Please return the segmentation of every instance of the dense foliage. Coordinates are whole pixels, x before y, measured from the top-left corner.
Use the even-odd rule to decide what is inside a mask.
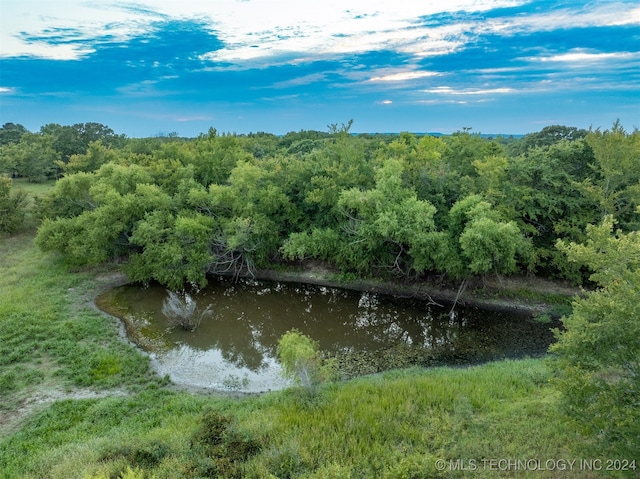
[[[20,190],[16,191],[13,190],[13,183],[12,179],[5,175],[0,175],[0,232],[6,232],[11,233],[15,231],[22,225],[26,211],[27,196],[26,192]]]
[[[349,135],[349,125],[331,125],[329,133],[303,131],[279,137],[265,133],[243,135],[219,134],[214,128],[194,139],[168,138],[127,139],[98,124],[48,125],[35,135],[9,123],[0,130],[4,142],[0,147],[0,170],[36,181],[46,177],[62,175],[52,193],[38,200],[38,214],[43,220],[36,240],[43,249],[61,251],[75,264],[96,264],[108,261],[123,262],[132,280],[156,280],[176,290],[187,284],[204,286],[210,273],[229,272],[236,274],[281,262],[315,258],[357,275],[390,274],[406,277],[437,274],[452,278],[531,271],[546,276],[582,281],[586,272],[555,247],[557,240],[582,242],[586,226],[611,214],[625,233],[640,227],[636,207],[640,202],[640,132],[626,133],[617,122],[610,130],[587,131],[555,126],[519,139],[487,138],[465,131],[441,137],[402,133],[398,135]]]
[[[575,301],[573,314],[564,320],[565,331],[559,335],[559,341],[551,348],[556,354],[556,366],[560,373],[558,381],[568,413],[591,435],[596,437],[601,451],[621,452],[631,455],[639,451],[640,428],[640,314],[640,231],[624,234],[619,230],[614,233],[614,221],[608,215],[601,225],[588,227],[586,244],[559,242],[559,248],[566,252],[570,260],[584,264],[593,272],[590,278],[598,284],[598,289]]]

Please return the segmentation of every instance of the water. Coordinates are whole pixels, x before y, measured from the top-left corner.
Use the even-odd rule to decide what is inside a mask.
[[[202,314],[202,321],[194,332],[172,325],[161,310],[169,292],[159,286],[125,285],[111,290],[98,298],[97,303],[101,309],[124,320],[130,338],[150,354],[154,366],[161,375],[168,375],[175,384],[225,390],[256,392],[280,389],[287,386],[276,359],[277,342],[284,333],[294,328],[314,339],[325,354],[335,357],[343,378],[410,365],[467,364],[491,360],[543,354],[554,339],[549,324],[541,324],[525,316],[457,307],[454,314],[450,314],[450,306],[440,308],[418,300],[400,299],[377,294],[295,283],[263,281],[233,281],[220,277],[212,280],[209,287],[192,296],[197,305],[195,314]]]

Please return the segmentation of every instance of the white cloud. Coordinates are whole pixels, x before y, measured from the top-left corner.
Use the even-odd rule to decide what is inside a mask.
[[[581,9],[568,8],[541,13],[510,17],[491,20],[485,23],[480,29],[506,35],[511,35],[524,32],[541,31],[550,31],[559,29],[631,25],[640,24],[640,7],[626,2],[619,2],[586,3]]]
[[[397,0],[391,4],[386,0],[369,0],[365,2],[354,0],[326,0],[322,2],[300,2],[296,0],[254,0],[250,2],[231,0],[202,1],[141,0],[137,3],[99,0],[90,3],[83,0],[3,0],[0,40],[0,56],[32,55],[58,59],[78,58],[91,51],[87,45],[94,39],[107,34],[117,39],[125,39],[146,28],[154,21],[164,18],[191,18],[208,23],[211,29],[224,43],[225,47],[202,57],[215,61],[240,63],[285,55],[303,61],[310,57],[338,55],[388,48],[403,50],[423,55],[445,53],[460,46],[457,41],[448,39],[450,35],[437,29],[416,28],[415,19],[440,12],[477,11],[523,4],[526,0],[441,0],[437,1]],[[64,30],[74,32],[73,37],[81,43],[47,44],[46,40],[52,33]],[[420,38],[425,40],[417,52],[413,44]],[[40,36],[42,41],[32,41]]]
[[[312,74],[306,75],[288,80],[284,81],[277,82],[272,85],[273,88],[286,88],[293,87],[310,84],[322,81],[326,79],[326,73],[314,73]]]
[[[367,81],[372,82],[400,82],[417,79],[428,77],[439,76],[443,74],[439,72],[429,71],[405,71],[403,72],[390,73],[385,75],[372,77]]]
[[[138,14],[114,8],[112,3],[101,1],[91,3],[80,0],[59,0],[55,2],[47,0],[2,0],[2,15],[0,15],[0,57],[25,55],[60,60],[78,59],[94,50],[84,41],[89,41],[107,33],[115,38],[126,38],[138,31],[141,27]],[[65,41],[54,43],[49,40],[57,35],[63,35]]]
[[[543,56],[529,59],[542,62],[566,62],[576,64],[590,64],[613,60],[626,60],[640,57],[640,55],[629,52],[601,53],[593,53],[579,50],[576,50],[566,53],[548,56]]]
[[[480,89],[472,88],[455,89],[449,86],[441,86],[431,89],[423,90],[424,93],[427,93],[441,95],[482,95],[505,94],[517,92],[512,88],[508,88],[504,87],[500,88]]]

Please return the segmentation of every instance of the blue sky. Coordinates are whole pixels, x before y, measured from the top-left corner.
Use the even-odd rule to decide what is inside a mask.
[[[637,1],[401,0],[325,0],[318,2],[279,0],[166,0],[112,1],[90,0],[1,0],[0,5],[0,122],[21,123],[34,132],[47,123],[99,122],[131,137],[176,132],[182,136],[195,136],[213,126],[219,131],[243,133],[262,131],[279,134],[304,129],[327,130],[327,125],[355,120],[351,132],[451,132],[468,127],[483,133],[525,134],[555,124],[585,128],[609,128],[617,118],[628,131],[640,126],[640,5]]]

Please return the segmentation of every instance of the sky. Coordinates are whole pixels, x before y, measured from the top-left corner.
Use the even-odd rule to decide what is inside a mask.
[[[215,127],[219,132],[283,134],[290,131],[324,130],[353,121],[352,132],[432,132],[449,133],[467,128],[485,134],[526,134],[553,125],[608,129],[618,118],[627,131],[640,126],[640,4],[635,0],[590,1],[554,0],[321,0],[144,0],[132,1],[72,0],[0,0],[0,123],[19,123],[34,132],[47,123],[71,124],[97,121],[133,138],[169,134],[192,137]]]

